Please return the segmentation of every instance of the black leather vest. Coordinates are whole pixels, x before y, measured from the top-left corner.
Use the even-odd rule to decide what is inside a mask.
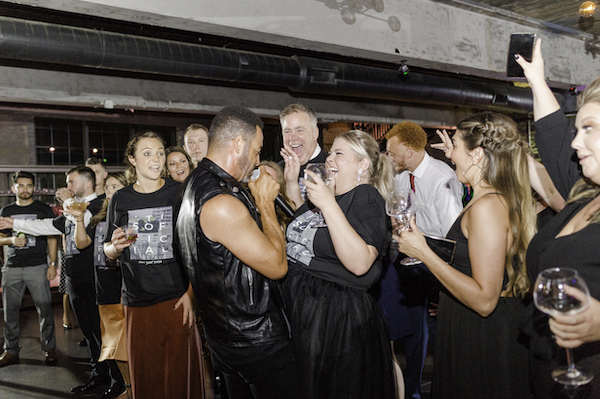
[[[227,346],[243,347],[259,344],[277,343],[289,340],[289,330],[272,281],[243,263],[221,244],[210,240],[204,235],[200,225],[200,214],[204,203],[219,194],[227,194],[232,195],[244,203],[257,223],[261,227],[260,216],[249,193],[232,177],[206,157],[192,173],[186,182],[177,220],[177,233],[181,254],[190,279],[207,336],[211,340]]]

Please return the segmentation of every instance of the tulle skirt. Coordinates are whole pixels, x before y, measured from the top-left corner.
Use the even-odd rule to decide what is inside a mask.
[[[396,398],[396,393],[390,339],[384,315],[376,301],[369,293],[314,277],[298,269],[290,267],[288,274],[280,284],[285,308],[291,324],[292,334],[302,385],[307,389],[300,397],[316,399],[365,399],[380,399]]]

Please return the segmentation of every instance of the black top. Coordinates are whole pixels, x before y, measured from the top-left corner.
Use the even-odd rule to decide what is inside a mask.
[[[26,245],[22,247],[11,245],[7,246],[7,249],[5,266],[10,267],[20,267],[35,266],[47,263],[47,238],[44,236],[35,237],[37,236],[26,235],[27,241]],[[54,214],[51,208],[47,205],[39,201],[35,200],[32,204],[25,206],[20,206],[15,203],[9,204],[0,210],[0,217],[10,217],[29,220],[34,219],[39,219],[54,218]],[[1,231],[8,235],[12,234],[12,230]],[[14,232],[15,236],[19,232]]]
[[[54,219],[53,224],[55,228],[62,232],[65,236],[65,249],[66,273],[68,277],[83,283],[94,284],[93,249],[92,245],[82,250],[77,249],[75,242],[75,224],[63,215]],[[87,209],[94,215],[101,209],[103,200],[96,198],[88,204]]]
[[[174,233],[174,208],[181,183],[166,179],[163,187],[152,193],[140,193],[134,190],[133,185],[128,186],[116,192],[111,199],[107,214],[107,228],[104,242],[110,242],[115,226],[132,226],[137,233],[137,240],[121,254],[121,259],[124,287],[122,300],[124,305],[134,307],[142,307],[181,297],[187,291],[188,281],[179,262],[173,243]]]
[[[121,302],[122,280],[121,265],[119,259],[113,260],[106,257],[104,251],[104,239],[106,228],[106,221],[101,221],[93,228],[90,224],[86,230],[89,237],[93,237],[94,256],[94,260],[96,283],[96,298],[97,304],[102,305],[118,304]]]
[[[571,147],[571,143],[575,135],[575,131],[572,121],[567,118],[561,110],[559,110],[535,122],[536,134],[536,143],[542,162],[550,175],[557,189],[564,198],[568,198],[569,193],[572,187],[582,176],[579,164],[578,164],[575,150]]]
[[[245,264],[235,256],[223,245],[206,237],[200,223],[200,215],[206,202],[218,195],[231,195],[243,203],[260,228],[260,216],[251,196],[239,182],[208,158],[204,158],[190,175],[186,181],[177,223],[177,234],[183,259],[188,271],[211,352],[224,362],[239,364],[258,361],[266,358],[289,343],[289,335],[285,318],[279,304],[272,281]]]
[[[380,277],[382,269],[382,259],[389,245],[391,234],[390,220],[385,211],[385,201],[374,187],[366,184],[362,184],[342,195],[336,196],[336,200],[350,224],[366,243],[375,247],[380,255],[368,272],[361,276],[357,276],[344,267],[336,253],[327,227],[308,227],[316,209],[312,203],[307,202],[296,211],[296,218],[287,226],[287,237],[288,243],[286,247],[289,261],[291,266],[300,268],[313,276],[365,291],[369,289]]]

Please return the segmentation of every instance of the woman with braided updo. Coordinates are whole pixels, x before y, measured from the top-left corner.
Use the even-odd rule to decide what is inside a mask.
[[[525,308],[523,301],[531,292],[531,283],[527,276],[524,260],[527,246],[535,232],[536,216],[529,181],[526,144],[522,140],[513,121],[503,115],[487,112],[466,119],[458,124],[456,132],[451,140],[445,130],[438,133],[442,139],[446,155],[456,164],[458,180],[473,187],[473,197],[449,231],[447,237],[457,242],[455,256],[451,264],[447,264],[432,251],[411,219],[411,231],[405,230],[394,238],[399,242],[399,251],[422,260],[444,286],[440,295],[433,379],[433,397],[446,399],[459,398],[527,398],[529,394],[527,349],[519,343],[519,324]]]

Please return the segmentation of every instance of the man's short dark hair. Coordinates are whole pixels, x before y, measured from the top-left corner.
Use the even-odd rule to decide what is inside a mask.
[[[105,169],[104,161],[101,159],[97,157],[89,157],[85,162],[85,166],[96,165],[100,165],[104,167]]]
[[[209,131],[209,140],[210,146],[221,148],[226,145],[229,141],[239,135],[243,137],[245,143],[250,143],[254,138],[256,134],[256,126],[262,129],[264,125],[261,119],[253,112],[246,108],[239,106],[228,106],[219,111],[212,121]]]
[[[34,183],[35,185],[35,177],[32,173],[24,171],[18,171],[13,174],[12,179],[13,185],[17,184],[17,180],[20,178],[26,178],[31,180],[33,185]]]
[[[82,165],[78,165],[68,170],[66,173],[67,176],[73,173],[77,173],[83,176],[84,178],[92,183],[92,186],[95,186],[95,172],[90,168],[86,166]]]

